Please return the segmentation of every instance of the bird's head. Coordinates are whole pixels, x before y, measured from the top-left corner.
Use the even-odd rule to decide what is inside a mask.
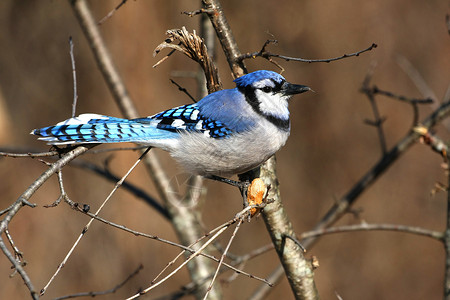
[[[308,86],[293,84],[286,81],[284,77],[274,71],[260,70],[245,75],[234,80],[239,91],[241,91],[245,96],[247,101],[255,111],[265,117],[278,126],[287,128],[284,129],[289,129],[289,118],[288,101],[291,97],[293,95],[305,92],[311,90]]]

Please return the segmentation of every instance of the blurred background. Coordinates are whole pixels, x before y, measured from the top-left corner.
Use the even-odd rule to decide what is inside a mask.
[[[269,46],[268,51],[301,58],[330,58],[364,49],[376,42],[377,48],[360,56],[331,63],[305,63],[278,61],[285,69],[284,75],[289,81],[310,86],[316,91],[295,97],[291,102],[292,130],[288,143],[277,155],[277,167],[283,201],[298,234],[311,229],[323,215],[381,156],[376,129],[363,123],[374,116],[367,98],[358,91],[368,70],[375,65],[372,82],[382,89],[409,97],[424,98],[410,77],[412,68],[418,72],[435,96],[435,108],[447,92],[450,76],[450,39],[444,16],[450,12],[450,2],[441,0],[319,1],[227,0],[222,3],[240,50],[246,52],[258,51],[267,39],[277,38],[278,46]],[[68,38],[72,36],[75,50],[78,96],[77,114],[91,112],[115,116],[121,115],[98,69],[68,1],[23,1],[2,0],[0,7],[0,148],[15,151],[47,151],[49,147],[28,134],[31,129],[50,125],[70,117],[72,108],[73,87]],[[395,232],[359,232],[324,236],[306,255],[318,257],[320,266],[315,272],[316,284],[322,299],[336,299],[336,293],[346,299],[441,299],[443,293],[444,255],[442,244],[432,239]],[[189,31],[199,30],[199,16],[190,18],[180,12],[199,9],[200,1],[153,0],[149,1],[129,1],[101,26],[101,31],[124,81],[142,117],[191,101],[168,80],[173,78],[195,96],[197,89],[195,79],[173,77],[174,71],[198,71],[197,65],[177,52],[157,68],[151,66],[164,56],[152,57],[153,49],[166,38],[165,30],[186,26]],[[122,299],[149,285],[150,280],[178,253],[178,249],[155,241],[133,236],[95,222],[43,298],[48,299],[74,293],[109,289],[124,279],[142,263],[145,267],[134,279],[107,299]],[[338,225],[353,224],[361,222],[403,224],[437,230],[445,230],[446,193],[430,194],[436,182],[446,182],[441,158],[426,146],[417,144],[396,162],[376,183],[363,193],[354,208],[360,210],[360,219],[350,214],[339,221]],[[10,232],[28,264],[25,268],[38,290],[46,284],[88,220],[86,216],[75,212],[63,203],[54,208],[43,208],[59,197],[57,178],[52,178],[30,199],[38,207],[22,209],[10,224]],[[120,189],[100,214],[105,218],[133,229],[176,241],[176,236],[170,223],[140,199]],[[38,159],[0,158],[0,209],[7,208],[47,167]],[[233,217],[242,205],[238,190],[209,180],[203,197],[202,220],[207,231]],[[67,166],[63,172],[66,191],[73,201],[88,204],[95,210],[111,191],[113,184],[83,169]],[[380,112],[386,119],[384,127],[387,145],[391,147],[409,131],[413,118],[411,106],[385,97],[376,97]],[[271,242],[261,218],[242,226],[231,248],[232,253],[240,255]],[[10,262],[0,254],[0,299],[27,299],[29,294],[19,276],[10,277]],[[108,159],[111,171],[122,177],[138,156],[136,152],[121,151],[95,155],[87,154],[80,158],[101,165]],[[260,283],[239,275],[235,280],[223,286],[225,299],[246,299]],[[244,270],[265,278],[280,262],[272,251],[247,263]],[[166,294],[189,282],[186,269],[146,297],[152,299]],[[144,168],[140,165],[127,179],[156,198],[157,193]],[[183,182],[185,175],[165,152],[152,150],[160,159],[174,182]],[[224,88],[233,88],[232,77],[222,53],[218,48],[216,58]],[[97,21],[102,18],[121,1],[89,1]],[[272,289],[268,299],[293,299],[287,279]],[[268,69],[279,71],[274,65],[262,59],[246,61],[249,70]],[[446,126],[437,126],[437,133],[446,140],[449,136]],[[421,106],[421,119],[431,113],[433,106]],[[220,241],[225,245],[229,237],[228,233]]]

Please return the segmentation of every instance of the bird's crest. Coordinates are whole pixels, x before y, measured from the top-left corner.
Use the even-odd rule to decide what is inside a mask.
[[[285,79],[285,78],[279,74],[275,72],[266,70],[260,70],[245,75],[238,78],[234,80],[238,88],[244,88],[248,86],[250,86],[258,82],[269,80],[275,82],[279,84],[286,80]]]

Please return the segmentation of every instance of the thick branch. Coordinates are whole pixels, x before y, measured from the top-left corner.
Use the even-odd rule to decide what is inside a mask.
[[[208,13],[211,23],[212,23],[218,37],[227,60],[232,72],[235,77],[239,77],[247,73],[246,68],[242,61],[237,58],[241,55],[239,50],[233,34],[226,18],[219,0],[203,0],[203,4],[205,9]]]
[[[302,249],[287,236],[295,237],[295,233],[292,225],[282,204],[279,187],[276,181],[277,177],[275,173],[275,158],[273,157],[261,167],[261,177],[267,185],[271,186],[268,197],[275,202],[267,204],[262,213],[266,226],[289,281],[292,290],[296,299],[318,299],[318,294],[315,286],[313,268],[310,261],[304,258]]]

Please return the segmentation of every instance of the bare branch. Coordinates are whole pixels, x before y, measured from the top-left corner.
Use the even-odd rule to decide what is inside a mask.
[[[10,244],[13,249],[16,260],[24,266],[27,264],[25,263],[27,262],[23,261],[23,253],[18,249],[13,240],[8,229],[6,229],[5,232],[5,234]]]
[[[288,217],[283,205],[282,206],[279,186],[276,181],[275,166],[271,165],[275,162],[274,156],[261,167],[261,177],[266,185],[270,185],[271,187],[267,198],[275,200],[269,204],[261,212],[267,228],[287,276],[292,290],[297,299],[318,299],[318,294],[314,283],[313,268],[310,261],[306,260],[300,247],[294,241],[284,238],[287,236],[296,236],[293,226]]]
[[[335,227],[331,227],[322,229],[305,232],[301,234],[301,239],[307,239],[313,237],[317,237],[328,234],[339,233],[351,232],[358,231],[389,231],[407,233],[422,236],[428,237],[439,241],[443,240],[444,236],[442,232],[434,231],[425,229],[420,227],[416,227],[404,225],[390,224],[371,224],[364,223],[360,224]]]
[[[32,158],[39,157],[46,157],[55,156],[59,154],[57,151],[50,151],[48,152],[32,153],[30,152],[26,153],[22,153],[4,152],[0,152],[0,156],[16,158],[21,157],[28,157]]]
[[[371,93],[376,94],[382,95],[411,104],[431,104],[435,101],[431,98],[420,99],[412,98],[400,95],[397,95],[391,92],[382,90],[378,88],[378,87],[374,85],[371,89]]]
[[[17,273],[19,273],[28,289],[30,291],[32,299],[37,299],[39,298],[38,294],[35,289],[33,284],[27,273],[25,271],[21,263],[16,260],[15,258],[8,249],[4,242],[2,237],[0,235],[0,249],[8,259],[13,265],[13,267]]]
[[[239,50],[233,34],[231,29],[226,18],[223,10],[219,0],[203,0],[203,8],[208,12],[208,16],[216,32],[216,34],[221,44],[228,63],[231,69],[233,74],[236,78],[241,76],[247,73],[247,71],[243,61],[238,59],[241,54]]]
[[[77,89],[76,70],[75,65],[75,61],[73,47],[74,47],[73,44],[72,37],[70,37],[69,40],[70,54],[72,71],[73,79],[73,87],[74,93],[73,97],[72,110],[72,118],[75,117],[76,112],[77,98],[78,100]]]
[[[182,12],[182,14],[185,14],[190,17],[193,17],[200,14],[211,14],[215,12],[213,11],[215,10],[202,8],[197,10],[188,12],[186,11]]]
[[[112,17],[114,13],[120,9],[128,0],[122,0],[121,3],[120,3],[104,17],[99,21],[98,20],[97,25],[101,25],[107,20]]]
[[[408,76],[417,88],[425,98],[438,99],[436,95],[426,82],[422,75],[420,73],[414,66],[406,57],[400,55],[395,58],[397,63]],[[433,109],[437,109],[438,103],[435,103]],[[443,100],[446,101],[446,99]]]
[[[270,61],[272,57],[282,59],[286,61],[293,61],[311,63],[322,62],[329,63],[334,61],[341,60],[346,58],[358,56],[363,53],[371,50],[377,47],[377,44],[373,43],[372,45],[365,49],[349,54],[344,54],[338,57],[333,58],[321,59],[308,59],[293,57],[286,56],[273,53],[265,50],[266,46],[269,44],[275,44],[278,42],[275,40],[267,40],[264,44],[261,50],[256,52],[248,53],[240,55],[237,59],[238,61],[242,61],[246,59],[260,57],[264,58]]]
[[[176,82],[174,80],[170,79],[171,83],[175,85],[176,87],[177,85],[178,90],[184,93],[185,94],[195,103],[198,101],[193,97],[192,96],[186,89],[181,86]]]
[[[373,90],[369,88],[369,84],[373,74],[375,66],[372,65],[367,74],[363,82],[361,90],[367,97],[369,99],[375,119],[374,121],[366,121],[367,124],[375,126],[377,129],[382,155],[385,155],[387,151],[386,141],[382,125],[385,119],[380,115],[377,104],[375,100],[374,94]]]

